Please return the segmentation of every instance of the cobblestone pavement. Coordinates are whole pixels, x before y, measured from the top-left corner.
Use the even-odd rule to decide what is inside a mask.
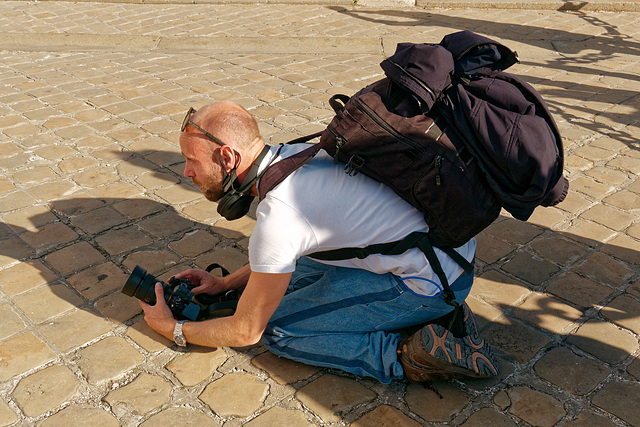
[[[0,425],[126,425],[190,425],[259,426],[348,425],[583,426],[640,425],[640,349],[640,143],[640,12],[621,12],[394,7],[374,9],[346,5],[146,4],[2,1],[0,11]],[[399,382],[388,385],[334,371],[306,366],[275,357],[260,346],[239,349],[191,347],[183,351],[147,328],[136,300],[119,292],[136,263],[164,280],[185,268],[219,262],[232,270],[244,264],[253,219],[226,222],[181,173],[183,166],[177,142],[179,124],[186,110],[216,100],[235,100],[254,113],[268,142],[277,143],[322,129],[332,115],[326,99],[334,93],[351,93],[382,75],[378,64],[401,41],[439,42],[444,34],[466,28],[500,40],[519,51],[522,62],[512,68],[542,92],[563,131],[571,192],[557,208],[540,209],[524,224],[505,215],[478,237],[477,279],[469,301],[488,340],[502,356],[502,374],[493,380],[437,382],[431,388]]]

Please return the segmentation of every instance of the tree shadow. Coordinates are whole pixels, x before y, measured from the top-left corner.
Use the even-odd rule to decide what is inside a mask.
[[[561,54],[572,55],[585,54],[578,58],[578,62],[591,63],[595,60],[604,59],[611,59],[615,54],[636,55],[640,52],[640,42],[635,41],[633,37],[622,34],[614,24],[609,23],[602,19],[583,12],[564,12],[573,16],[577,16],[590,26],[601,27],[607,32],[603,35],[594,35],[590,33],[571,32],[525,24],[516,23],[497,22],[478,18],[472,18],[442,14],[432,11],[379,9],[375,10],[355,9],[348,9],[338,6],[329,6],[328,8],[361,20],[392,27],[397,26],[428,27],[435,26],[449,28],[453,31],[457,31],[465,29],[480,32],[488,36],[498,38],[502,40],[512,38],[523,44],[527,44],[533,47],[545,46],[549,43],[556,47],[556,51]],[[633,78],[630,74],[621,73],[615,75]]]
[[[627,129],[629,125],[637,126],[640,116],[639,92],[636,86],[624,87],[626,81],[638,81],[637,73],[624,71],[624,65],[614,70],[595,65],[600,61],[614,60],[623,56],[636,57],[640,54],[640,42],[631,36],[622,34],[616,26],[599,17],[578,11],[563,12],[580,18],[585,25],[571,32],[532,25],[498,22],[463,16],[450,16],[432,11],[377,10],[348,9],[337,6],[328,7],[357,19],[388,26],[409,26],[428,29],[432,27],[451,29],[439,35],[429,32],[415,40],[394,40],[417,42],[438,43],[446,33],[469,29],[500,41],[517,51],[520,45],[523,49],[542,50],[549,53],[542,56],[536,54],[532,57],[521,55],[522,62],[509,71],[519,76],[537,88],[558,120],[584,128],[595,134],[603,134],[625,143],[630,149],[639,150],[635,129]],[[593,35],[593,27],[604,29],[604,34]]]
[[[467,383],[471,388],[483,388],[494,385],[511,376],[507,383],[515,384],[530,380],[530,372],[546,362],[558,348],[568,349],[574,358],[586,368],[592,368],[592,360],[607,373],[598,382],[603,380],[610,374],[624,372],[623,377],[637,382],[638,335],[640,331],[640,244],[634,239],[612,237],[618,233],[612,232],[607,244],[595,240],[582,233],[555,230],[543,225],[519,221],[505,214],[477,237],[477,274],[471,294],[467,301],[477,315],[479,326],[484,336],[502,355],[503,371],[499,378]],[[543,379],[575,393],[562,377],[562,370],[556,370],[553,376],[542,374]],[[568,375],[580,375],[566,366]],[[586,394],[599,384],[595,383],[587,392],[577,394]]]

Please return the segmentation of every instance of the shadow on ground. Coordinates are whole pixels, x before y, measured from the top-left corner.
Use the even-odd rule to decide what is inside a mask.
[[[626,55],[633,57],[640,55],[640,42],[632,36],[621,33],[615,25],[608,23],[605,19],[582,12],[565,12],[573,17],[578,16],[584,23],[584,30],[580,27],[569,32],[519,23],[503,23],[462,16],[450,16],[429,11],[377,10],[347,9],[332,5],[331,9],[364,20],[389,26],[438,27],[450,28],[450,32],[470,30],[504,42],[508,46],[517,50],[516,42],[534,49],[541,48],[546,52],[544,56],[529,57],[522,55],[519,70],[514,72],[536,87],[547,102],[552,112],[558,119],[573,123],[596,134],[601,133],[626,144],[632,149],[639,150],[640,146],[637,141],[637,128],[625,128],[632,123],[636,125],[640,119],[640,93],[635,85],[630,86],[624,82],[637,81],[637,70],[629,67],[621,61],[619,69],[605,69],[596,65],[600,61],[613,61]],[[527,74],[531,66],[544,69],[544,77],[537,77],[537,73]],[[434,35],[430,39],[401,41],[438,43],[441,39]],[[570,75],[582,77],[580,81],[567,80]],[[602,109],[602,103],[610,103],[614,108]],[[594,27],[602,29],[601,33],[594,35]],[[608,84],[602,82],[604,75]],[[555,74],[553,78],[546,77]]]
[[[640,312],[640,282],[636,283],[640,261],[640,253],[631,249],[602,243],[583,237],[502,217],[478,237],[478,277],[470,300],[488,340],[500,351],[506,366],[505,376],[517,370],[527,369],[540,353],[552,348],[564,346],[588,353],[607,363],[610,369],[627,366],[632,361],[632,350],[605,337],[601,341],[579,331],[585,325],[613,323],[633,330]],[[225,238],[209,226],[186,218],[168,205],[144,198],[122,199],[70,198],[51,202],[49,211],[29,219],[34,228],[5,224],[0,225],[2,265],[22,262],[0,272],[4,290],[31,317],[30,309],[23,304],[30,294],[47,285],[60,298],[93,314],[106,317],[117,323],[131,324],[140,319],[140,309],[136,300],[119,293],[129,272],[138,264],[163,280],[191,266],[202,268],[212,262],[220,262],[232,271],[240,267],[244,258],[236,240]],[[11,274],[26,265],[30,266],[23,285]],[[492,386],[503,378],[475,384]],[[36,314],[34,324],[50,320]],[[34,281],[34,272],[39,272],[41,277]],[[32,289],[29,280],[36,284]]]

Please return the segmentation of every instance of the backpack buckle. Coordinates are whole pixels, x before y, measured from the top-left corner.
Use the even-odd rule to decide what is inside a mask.
[[[358,259],[362,259],[360,260],[367,258],[370,254],[366,247],[364,248],[360,248],[355,250],[355,257]]]
[[[359,171],[359,169],[363,167],[365,163],[365,159],[360,156],[356,154],[350,158],[345,166],[345,172],[350,176],[355,176]]]

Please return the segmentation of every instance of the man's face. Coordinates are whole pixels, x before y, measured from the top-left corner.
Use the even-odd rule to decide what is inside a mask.
[[[191,179],[194,184],[199,187],[207,200],[217,202],[223,195],[222,187],[223,177],[221,164],[214,159],[219,159],[219,151],[213,148],[203,135],[191,133],[182,133],[180,137],[180,145],[182,153],[186,161],[185,163],[184,176]]]

